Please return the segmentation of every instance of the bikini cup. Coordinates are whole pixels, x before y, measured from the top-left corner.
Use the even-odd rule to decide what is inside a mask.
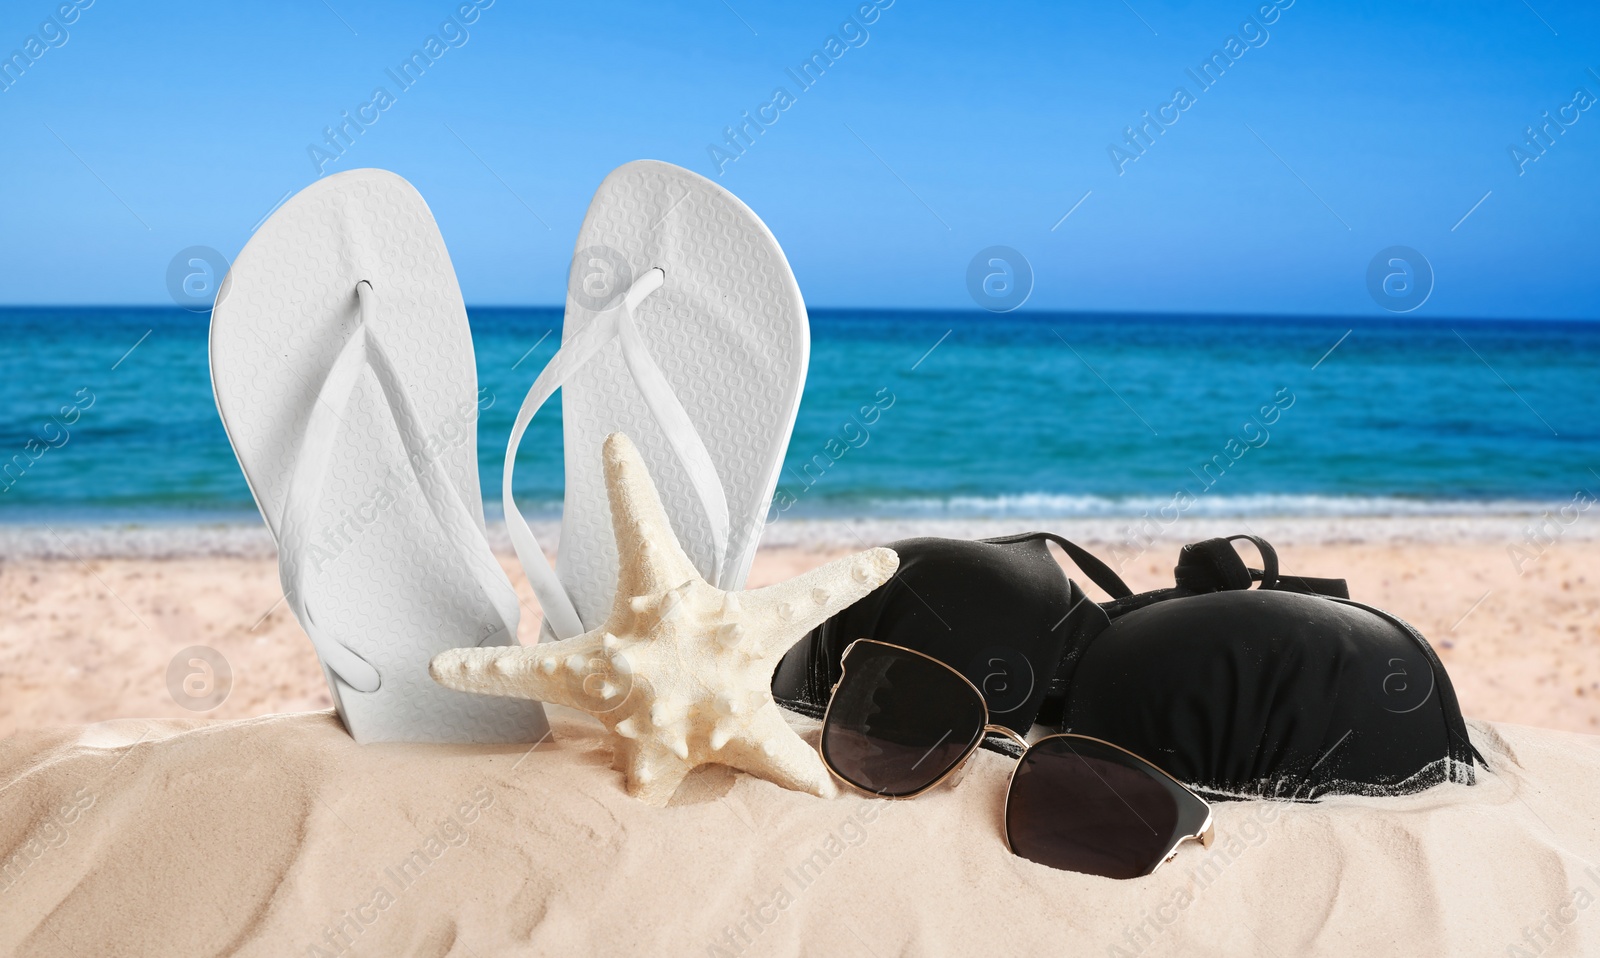
[[[900,556],[900,570],[890,582],[820,626],[787,654],[773,678],[774,697],[788,708],[819,718],[840,675],[840,657],[851,640],[868,637],[925,652],[962,672],[985,694],[993,722],[1025,735],[1035,724],[1101,738],[1137,753],[1212,798],[1268,796],[1307,799],[1329,794],[1399,795],[1447,781],[1472,784],[1475,758],[1448,675],[1427,642],[1414,628],[1393,615],[1349,599],[1344,580],[1279,575],[1276,552],[1264,541],[1247,535],[1192,543],[1181,550],[1173,588],[1135,595],[1112,569],[1080,547],[1053,534],[1036,532],[990,540],[915,538],[890,544]],[[1048,548],[1053,541],[1112,601],[1095,603],[1065,574]],[[1232,545],[1246,538],[1261,552],[1263,569],[1249,569]]]

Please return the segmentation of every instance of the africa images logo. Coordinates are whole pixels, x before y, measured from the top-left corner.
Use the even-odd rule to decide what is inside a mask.
[[[982,248],[969,262],[965,277],[969,294],[976,304],[992,312],[1001,313],[1013,311],[1024,304],[1032,292],[1034,280],[1033,270],[1027,257],[1014,248],[999,245]]]
[[[1369,294],[1375,303],[1387,310],[1398,313],[1410,312],[1422,306],[1430,296],[1434,285],[1434,273],[1430,262],[1422,253],[1410,247],[1396,245],[1380,250],[1369,263],[1366,275],[1366,283]]]

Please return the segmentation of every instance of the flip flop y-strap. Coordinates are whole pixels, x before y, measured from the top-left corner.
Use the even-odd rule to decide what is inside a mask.
[[[318,623],[309,594],[319,585],[307,566],[313,544],[312,513],[321,496],[333,449],[353,390],[363,367],[371,369],[383,392],[389,412],[404,447],[410,476],[414,478],[433,516],[456,549],[461,567],[471,572],[510,636],[515,636],[519,602],[499,573],[497,561],[472,519],[468,506],[437,456],[429,456],[428,439],[420,419],[381,342],[375,322],[379,300],[369,281],[363,280],[355,287],[360,306],[357,326],[326,375],[308,417],[287,491],[279,529],[280,578],[286,600],[307,632],[321,660],[346,683],[359,692],[376,692],[382,681],[377,669]]]
[[[599,313],[560,348],[541,372],[526,395],[511,432],[503,472],[503,503],[507,526],[520,563],[544,610],[546,624],[557,638],[569,638],[585,631],[580,617],[515,502],[512,483],[516,454],[527,425],[544,402],[574,373],[595,356],[614,337],[619,340],[625,362],[650,411],[689,478],[709,522],[715,563],[709,578],[714,582],[720,579],[728,545],[730,522],[725,491],[706,445],[640,336],[633,312],[646,296],[663,286],[665,272],[654,267],[633,284],[619,305]]]

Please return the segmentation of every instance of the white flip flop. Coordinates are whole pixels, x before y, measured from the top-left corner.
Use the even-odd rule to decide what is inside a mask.
[[[598,625],[608,614],[616,585],[616,555],[602,470],[602,445],[607,435],[622,431],[634,441],[647,463],[683,548],[705,578],[726,591],[743,588],[757,546],[799,406],[809,359],[809,323],[798,286],[779,244],[759,218],[732,194],[702,176],[664,162],[641,159],[609,173],[593,198],[576,244],[563,328],[563,345],[534,382],[515,421],[505,461],[502,493],[507,526],[520,561],[544,609],[544,635],[564,639]],[[561,387],[565,456],[565,496],[557,566],[552,570],[511,496],[515,455],[533,413]]]
[[[548,729],[539,703],[477,696],[444,689],[427,674],[432,656],[454,647],[515,644],[520,603],[486,542],[477,470],[477,381],[470,330],[455,273],[431,212],[411,184],[387,171],[364,169],[330,175],[303,190],[274,213],[241,251],[220,290],[210,330],[211,374],[219,413],[257,504],[278,546],[284,598],[313,643],[341,719],[357,742],[527,742],[541,738]]]

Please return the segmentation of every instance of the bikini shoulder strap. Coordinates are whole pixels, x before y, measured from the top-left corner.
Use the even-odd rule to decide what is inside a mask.
[[[1091,581],[1114,599],[1130,598],[1133,593],[1116,572],[1095,556],[1082,547],[1056,534],[1045,532],[1031,532],[1015,535],[981,540],[992,544],[1006,544],[1036,539],[1042,539],[1056,543]]]

